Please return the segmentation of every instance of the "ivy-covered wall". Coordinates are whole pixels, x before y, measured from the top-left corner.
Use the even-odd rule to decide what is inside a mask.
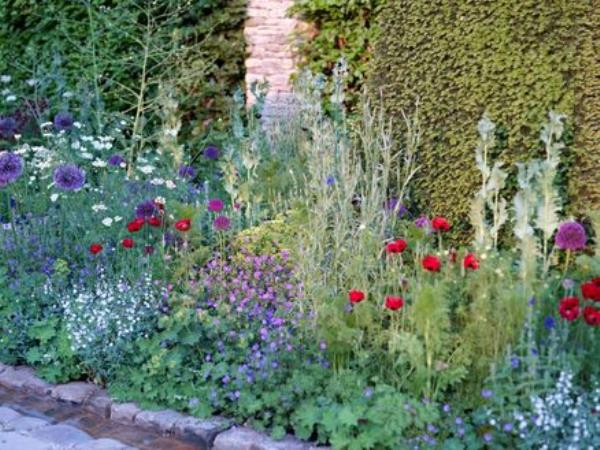
[[[567,142],[575,132],[576,140],[569,148],[566,163],[571,195],[577,204],[600,207],[600,185],[597,174],[600,157],[600,142],[598,135],[598,4],[597,0],[397,0],[389,2],[381,13],[381,31],[376,45],[370,85],[373,91],[383,90],[387,109],[392,117],[399,117],[401,110],[412,111],[419,97],[422,138],[419,174],[416,187],[416,198],[419,208],[446,215],[456,223],[467,223],[469,203],[480,179],[473,158],[477,138],[476,123],[486,109],[498,126],[497,157],[515,172],[514,162],[541,155],[542,147],[538,139],[540,128],[551,108],[569,115]]]

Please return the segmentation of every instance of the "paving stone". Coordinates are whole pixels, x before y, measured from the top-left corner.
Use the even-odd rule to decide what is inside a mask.
[[[133,422],[137,414],[141,412],[141,409],[134,403],[130,403],[114,404],[114,402],[111,406],[111,419],[118,422],[124,423],[128,423]]]
[[[202,441],[208,445],[212,444],[217,434],[225,430],[230,427],[231,423],[225,419],[217,417],[204,420],[191,417],[184,417],[183,419],[176,421],[174,429],[175,433],[182,436],[191,435],[200,437]]]
[[[51,391],[52,386],[36,376],[33,370],[25,367],[8,367],[0,373],[0,384],[10,388],[17,389],[25,388],[34,392],[40,395],[46,395]]]
[[[38,439],[59,445],[64,446],[74,445],[86,443],[93,439],[86,433],[74,427],[67,425],[60,424],[58,425],[52,425],[34,430],[31,432],[31,436]]]
[[[283,439],[277,441],[261,433],[246,427],[235,427],[218,435],[215,439],[212,449],[215,450],[314,450],[318,449],[308,443],[300,441],[288,435]]]
[[[0,362],[0,373],[4,371],[8,366]]]
[[[6,432],[0,434],[0,450],[55,450],[56,446],[47,442],[28,436],[23,435],[17,432]]]
[[[116,440],[104,438],[102,439],[98,439],[93,441],[78,445],[74,446],[72,450],[135,450],[135,447],[130,447]]]
[[[171,410],[163,410],[159,411],[145,411],[141,412],[135,416],[135,423],[140,426],[148,428],[157,427],[160,431],[164,433],[172,431],[177,421],[181,420],[186,417],[181,414]]]
[[[87,401],[85,405],[87,409],[92,411],[100,415],[105,418],[110,418],[111,414],[112,399],[108,395],[104,390],[99,389],[96,393],[93,394],[91,398]]]
[[[82,404],[92,396],[96,392],[97,388],[95,385],[83,382],[73,382],[67,384],[59,385],[52,389],[51,396],[57,399],[77,404]]]
[[[0,406],[0,424],[6,424],[23,416],[9,407]]]
[[[38,418],[32,417],[23,416],[10,422],[8,425],[12,430],[19,431],[30,431],[44,427],[50,425],[50,423],[44,420]]]

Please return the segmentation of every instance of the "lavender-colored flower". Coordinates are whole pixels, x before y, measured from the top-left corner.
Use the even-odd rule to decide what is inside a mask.
[[[73,116],[68,112],[60,112],[55,115],[53,122],[55,127],[58,131],[69,131],[73,128],[74,122]]]
[[[386,202],[385,207],[386,211],[391,212],[397,210],[397,217],[400,218],[404,217],[408,212],[408,210],[405,205],[401,204],[399,204],[399,200],[397,198],[393,197],[394,198],[391,198]]]
[[[577,222],[573,221],[569,221],[561,224],[555,237],[555,243],[557,247],[563,250],[579,250],[584,249],[587,243],[587,237],[586,232],[583,226]]]
[[[520,364],[520,361],[518,357],[514,356],[511,359],[511,367],[514,369],[518,368]]]
[[[483,435],[483,437],[484,441],[489,443],[490,442],[492,441],[493,437],[491,433],[488,432]]]
[[[364,397],[368,398],[372,397],[372,396],[374,392],[373,388],[369,387],[366,387],[363,392]]]
[[[567,290],[572,289],[575,285],[575,281],[571,279],[567,278],[563,280],[562,283],[563,288]]]
[[[537,301],[535,297],[533,295],[528,301],[528,305],[532,307],[536,305]]]
[[[211,160],[215,160],[219,158],[220,153],[219,148],[213,145],[209,145],[203,150],[203,154],[205,158]]]
[[[487,389],[483,389],[481,392],[481,396],[485,399],[488,399],[492,397],[493,396],[493,392],[491,390]]]
[[[459,426],[463,424],[463,420],[462,418],[457,416],[454,421],[456,425],[460,425]]]
[[[444,404],[442,408],[443,412],[448,413],[451,411],[451,406],[448,404]]]
[[[216,217],[213,222],[213,226],[216,230],[221,231],[225,231],[229,229],[230,227],[231,222],[229,218],[221,215]]]
[[[3,187],[15,181],[22,175],[23,169],[23,162],[22,158],[18,155],[14,153],[9,152],[5,152],[0,154],[0,187]]]
[[[210,199],[208,202],[208,210],[211,212],[219,212],[223,210],[224,206],[224,205],[223,201],[217,198],[213,198],[215,199]]]
[[[325,183],[327,186],[331,186],[335,184],[335,177],[332,175],[330,175],[326,178]]]
[[[514,427],[512,423],[505,423],[503,426],[503,430],[508,433],[512,431]]]
[[[54,172],[54,176],[53,178],[56,185],[61,189],[67,191],[76,191],[81,189],[85,182],[85,171],[73,164],[66,164],[57,167]]]
[[[196,175],[196,170],[191,166],[182,164],[179,168],[178,173],[180,177],[185,178],[193,179]]]
[[[430,222],[427,216],[420,216],[420,217],[416,219],[414,223],[417,228],[429,228],[430,224]]]
[[[15,120],[11,117],[0,117],[0,138],[10,139],[16,134],[17,130],[17,124]]]
[[[545,328],[549,330],[553,329],[555,326],[555,322],[556,324],[554,317],[550,315],[545,318],[544,323]]]
[[[137,205],[135,209],[135,213],[137,218],[142,218],[146,219],[154,216],[158,213],[158,208],[153,200],[146,200]]]
[[[118,166],[119,166],[126,161],[125,160],[121,155],[117,154],[113,154],[108,160],[108,164],[113,167]]]

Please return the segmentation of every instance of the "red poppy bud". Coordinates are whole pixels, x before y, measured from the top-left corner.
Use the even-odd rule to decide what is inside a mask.
[[[350,303],[355,304],[360,302],[364,300],[365,298],[365,293],[359,290],[350,290],[348,296]]]
[[[148,224],[153,227],[160,227],[162,223],[161,218],[156,216],[151,216],[147,221]]]
[[[441,262],[439,258],[435,256],[431,255],[428,255],[423,258],[422,262],[422,266],[425,270],[433,272],[439,272],[441,267]]]
[[[129,232],[136,232],[140,231],[143,226],[145,222],[145,218],[136,218],[136,219],[132,221],[127,224],[127,228]]]
[[[387,296],[385,299],[385,307],[390,310],[395,311],[401,309],[404,305],[404,300],[400,297],[391,296]]]
[[[102,245],[97,243],[94,243],[90,245],[89,249],[90,253],[91,253],[95,255],[99,253],[103,250],[103,246]]]
[[[121,243],[124,248],[128,248],[129,249],[134,247],[134,240],[131,238],[124,238]]]
[[[180,220],[175,223],[175,227],[178,231],[185,232],[189,231],[191,227],[191,219],[183,219],[181,220]]]
[[[402,239],[399,239],[394,241],[387,244],[386,247],[386,252],[390,254],[396,254],[401,253],[406,249],[408,245],[406,241]]]

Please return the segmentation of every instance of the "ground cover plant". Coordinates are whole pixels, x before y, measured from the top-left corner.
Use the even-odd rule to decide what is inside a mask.
[[[178,146],[136,141],[132,121],[117,112],[99,125],[85,98],[61,95],[40,100],[35,82],[22,84],[2,75],[0,182],[2,226],[0,233],[0,362],[32,365],[49,381],[92,380],[107,387],[116,398],[154,408],[173,408],[203,417],[218,413],[281,437],[287,433],[342,449],[454,448],[594,448],[599,445],[600,363],[597,346],[600,324],[599,214],[591,210],[586,218],[569,217],[559,184],[559,169],[565,150],[565,115],[550,111],[539,127],[540,158],[519,162],[516,194],[504,190],[508,167],[495,153],[499,133],[490,113],[472,125],[480,138],[471,153],[479,187],[463,220],[474,230],[468,242],[456,248],[448,236],[456,225],[443,215],[411,208],[412,180],[423,170],[419,163],[421,124],[418,114],[401,116],[401,125],[390,121],[376,104],[365,100],[357,122],[345,117],[342,64],[334,69],[333,92],[324,111],[322,78],[305,73],[298,81],[295,108],[266,127],[259,121],[265,90],[255,85],[258,101],[248,115],[240,92],[232,99],[230,127],[217,144],[204,145],[187,154]],[[169,129],[175,143],[177,135],[167,120],[155,124],[158,135]],[[393,140],[397,128],[406,130],[398,141]]]

